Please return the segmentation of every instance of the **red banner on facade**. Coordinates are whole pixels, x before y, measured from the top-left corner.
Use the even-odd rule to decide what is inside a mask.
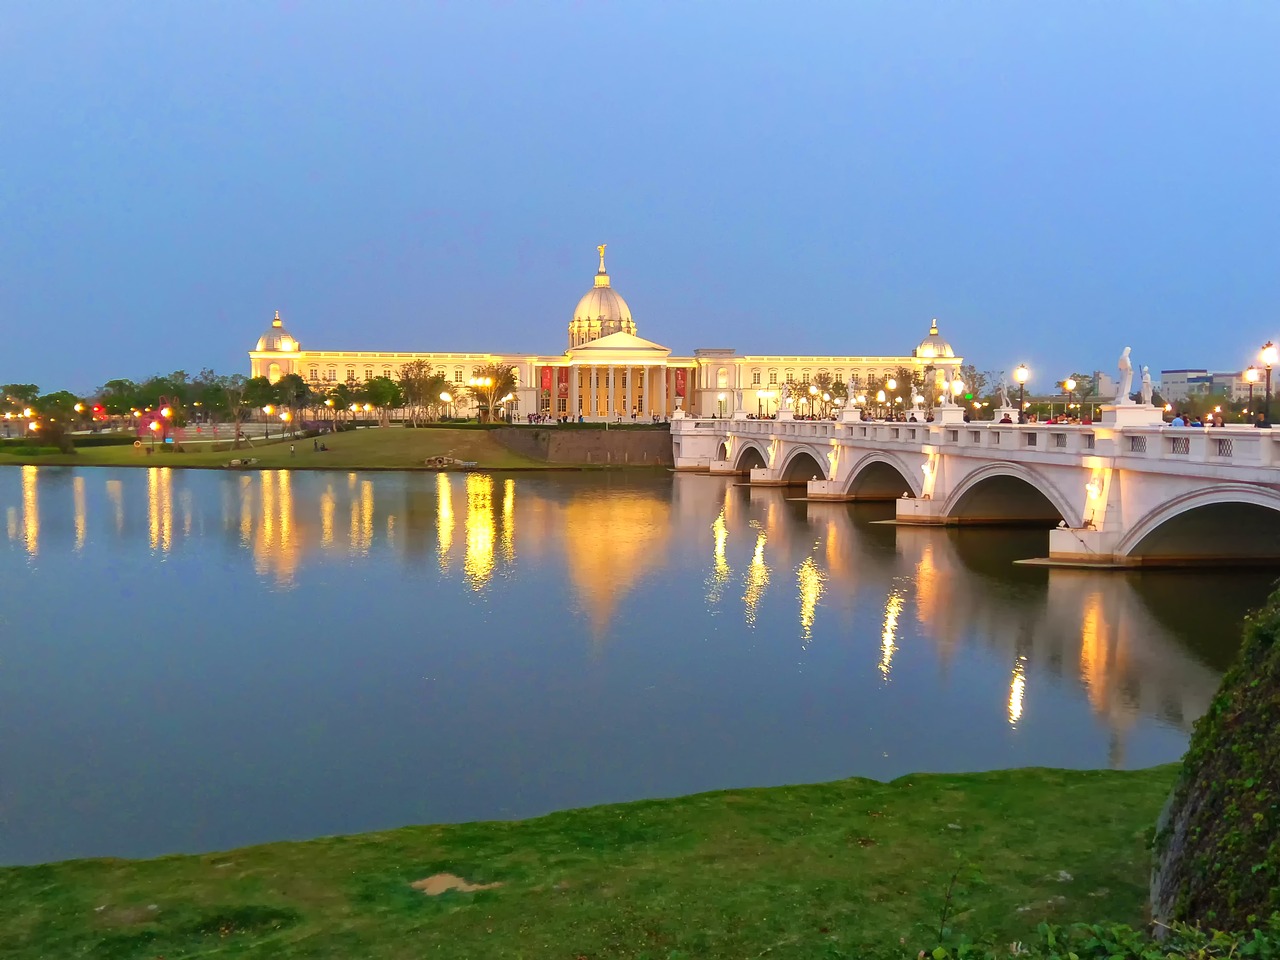
[[[569,382],[570,368],[561,366],[558,370],[558,397],[563,398],[567,398],[569,394]]]
[[[541,369],[541,388],[548,396],[552,390],[553,382],[552,366],[543,366]]]
[[[682,398],[686,396],[686,384],[687,370],[684,368],[677,368],[675,371],[675,396]]]

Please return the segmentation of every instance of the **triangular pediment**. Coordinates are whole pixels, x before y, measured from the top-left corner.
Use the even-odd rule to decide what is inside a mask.
[[[671,351],[664,346],[624,332],[617,332],[572,348],[566,352],[568,356],[587,355],[606,353],[616,354],[623,353],[642,354],[652,356],[668,356]]]

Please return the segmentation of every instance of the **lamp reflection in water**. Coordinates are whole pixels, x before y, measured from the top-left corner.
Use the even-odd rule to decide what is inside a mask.
[[[261,472],[260,479],[261,514],[257,535],[254,541],[255,568],[260,576],[273,571],[277,584],[284,587],[293,587],[303,551],[295,528],[292,479],[292,473],[287,470]]]
[[[106,481],[106,491],[113,508],[116,532],[118,536],[123,532],[124,524],[123,490],[121,480],[113,479]]]
[[[251,493],[252,478],[246,475],[240,478],[240,542],[246,548],[251,548],[252,544],[253,524],[253,513]]]
[[[492,575],[494,564],[495,521],[493,509],[493,478],[485,474],[469,473],[466,480],[467,504],[466,529],[466,550],[463,567],[466,580],[473,590],[480,591],[487,585]]]
[[[79,553],[83,549],[86,538],[87,517],[84,476],[76,476],[73,480],[74,523],[75,531],[75,551]]]
[[[729,579],[731,571],[727,560],[726,551],[728,535],[728,530],[723,506],[712,526],[713,538],[713,570],[708,584],[707,603],[714,605],[720,601],[724,587]]]
[[[746,589],[743,597],[744,605],[744,620],[749,627],[755,627],[757,607],[769,583],[769,569],[764,559],[764,549],[768,539],[766,533],[758,528],[757,521],[752,521],[752,525],[757,527],[758,533],[752,559],[746,573]]]
[[[38,476],[38,468],[33,466],[22,466],[23,533],[25,546],[29,555],[34,556],[38,554],[40,525],[38,492],[37,488]]]
[[[454,518],[452,506],[452,489],[450,477],[442,472],[436,474],[437,494],[437,522],[438,560],[441,571],[446,572],[449,567],[449,557],[452,545]]]
[[[824,589],[825,576],[811,557],[807,557],[797,569],[797,578],[799,590],[801,638],[802,648],[806,648],[812,638],[812,629],[816,615],[816,610]]]
[[[1010,725],[1016,727],[1023,714],[1026,682],[1025,678],[1026,656],[1020,654],[1015,663],[1011,678],[1008,703],[1008,718]]]
[[[148,515],[150,546],[153,551],[158,549],[163,553],[168,553],[172,547],[173,521],[172,486],[172,468],[148,468]]]
[[[336,497],[332,484],[328,484],[321,495],[320,505],[321,523],[321,541],[323,547],[331,547],[334,541],[334,520],[336,509]]]
[[[881,655],[879,669],[883,679],[887,681],[890,677],[892,660],[896,649],[896,634],[898,622],[904,602],[902,593],[895,587],[889,594],[886,601],[882,632]]]
[[[515,552],[514,536],[515,530],[515,480],[511,478],[505,478],[503,486],[503,499],[501,523],[501,547],[504,560],[509,563],[514,560]]]

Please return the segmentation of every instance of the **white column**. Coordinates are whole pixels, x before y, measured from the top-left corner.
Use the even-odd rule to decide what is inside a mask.
[[[614,416],[616,408],[616,366],[610,365],[607,371],[607,382],[608,408],[606,412],[606,420],[612,420]]]
[[[661,388],[658,395],[658,403],[656,411],[661,416],[667,416],[667,394],[668,396],[667,384],[670,368],[664,365],[660,372],[660,379]]]
[[[635,384],[635,379],[638,368],[632,367],[628,367],[625,372],[626,381],[625,392],[625,408],[624,412],[625,418],[629,419],[634,408]]]

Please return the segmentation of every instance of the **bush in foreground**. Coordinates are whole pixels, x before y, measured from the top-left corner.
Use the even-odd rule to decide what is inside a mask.
[[[1243,646],[1235,666],[1227,674],[1207,713],[1197,724],[1178,780],[1160,826],[1151,889],[1151,910],[1156,922],[1184,921],[1214,928],[1245,929],[1280,910],[1280,734],[1280,591],[1245,622]]]
[[[1167,930],[1165,938],[1157,942],[1145,933],[1124,925],[1107,926],[1078,924],[1069,926],[1040,925],[1034,938],[1002,944],[964,942],[920,952],[919,957],[925,960],[1002,960],[1012,957],[1023,957],[1032,960],[1193,960],[1208,960],[1212,958],[1252,958],[1256,960],[1280,960],[1280,914],[1275,914],[1265,925],[1240,933],[1209,932],[1184,924],[1175,924]]]

